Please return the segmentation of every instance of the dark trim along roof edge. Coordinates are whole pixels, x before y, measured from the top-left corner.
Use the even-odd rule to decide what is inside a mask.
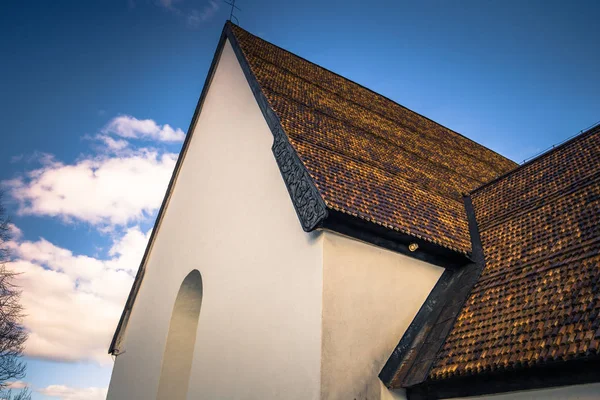
[[[230,41],[231,45],[263,115],[274,137],[272,150],[302,226],[305,231],[309,232],[321,226],[322,222],[328,217],[328,211],[326,205],[308,172],[290,143],[281,125],[279,118],[270,106],[239,45],[236,38],[231,29],[231,22],[225,24],[224,33]]]
[[[471,191],[470,194],[473,194],[482,190],[482,189],[494,184],[517,172],[542,159],[551,155],[574,142],[581,140],[599,130],[600,130],[600,122],[597,122],[588,128],[581,133],[576,135],[549,149],[519,165],[515,168],[479,186]]]
[[[438,281],[392,353],[378,376],[388,388],[394,389],[411,387],[426,381],[436,356],[443,345],[471,290],[477,281],[485,265],[482,246],[472,204],[470,197],[465,196],[464,200],[473,251],[471,262],[458,268],[447,268]]]
[[[346,213],[329,209],[328,216],[322,223],[322,227],[392,251],[400,253],[419,260],[451,270],[456,269],[470,262],[468,256],[466,255],[436,244],[383,226]],[[411,244],[416,244],[417,248],[412,251],[410,247]]]
[[[119,347],[124,329],[127,324],[133,304],[136,298],[144,276],[146,263],[155,240],[157,232],[163,219],[164,213],[169,202],[176,181],[191,140],[193,129],[197,121],[219,60],[226,38],[224,28],[211,63],[201,94],[191,121],[183,144],[159,211],[150,237],[132,286],[123,311],[109,347],[109,354],[116,355],[120,354]]]
[[[508,371],[487,373],[436,381],[426,381],[418,385],[408,388],[406,393],[409,400],[422,400],[474,396],[479,396],[517,391],[557,388],[557,387],[600,382],[600,360],[584,359],[567,361],[560,361],[550,365],[531,367],[524,366]]]

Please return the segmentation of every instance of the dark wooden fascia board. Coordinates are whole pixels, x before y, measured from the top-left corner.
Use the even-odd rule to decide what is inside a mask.
[[[119,347],[134,303],[140,288],[145,272],[147,261],[166,210],[184,159],[189,147],[193,133],[193,128],[195,127],[219,61],[226,38],[227,24],[223,29],[216,49],[200,96],[198,101],[184,141],[160,208],[150,237],[137,272],[123,311],[112,339],[109,349],[109,354],[116,355],[120,354]]]
[[[446,269],[431,292],[381,371],[379,377],[386,386],[392,389],[405,388],[420,384],[427,379],[436,356],[443,345],[472,289],[484,268],[484,258],[478,229],[472,204],[470,197],[465,196],[464,200],[471,238],[472,252],[469,263],[464,264],[458,268],[450,268]]]
[[[394,230],[346,213],[330,209],[328,217],[322,222],[322,227],[360,240],[422,261],[448,269],[457,269],[469,262],[468,256],[428,241],[403,233]],[[412,243],[418,246],[416,250],[411,251],[409,247]]]
[[[388,359],[386,363],[380,372],[379,377],[386,387],[392,388],[392,383],[395,377],[401,374],[400,379],[409,370],[416,355],[420,348],[419,343],[423,343],[430,329],[428,325],[432,321],[436,321],[441,311],[441,304],[445,302],[448,295],[448,290],[456,274],[456,270],[446,269],[432,290]],[[404,371],[400,371],[401,367]]]
[[[328,215],[328,210],[324,201],[303,163],[289,141],[277,115],[270,106],[268,101],[261,88],[231,28],[232,23],[228,22],[225,27],[225,33],[231,44],[235,54],[262,113],[273,135],[274,139],[272,150],[281,174],[289,193],[296,212],[304,231],[309,232],[320,227]]]
[[[491,395],[495,394],[518,391],[547,389],[600,382],[600,359],[596,358],[563,361],[558,361],[548,365],[527,367],[523,366],[506,371],[500,371],[476,374],[471,376],[459,377],[436,381],[427,381],[406,390],[407,398],[411,400],[431,400],[435,399]]]

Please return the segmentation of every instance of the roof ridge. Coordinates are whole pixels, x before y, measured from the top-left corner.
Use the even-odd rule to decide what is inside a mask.
[[[559,150],[564,148],[597,132],[600,132],[600,121],[573,137],[564,141],[558,145],[534,157],[515,168],[505,173],[475,189],[470,192],[471,195],[475,194],[485,188],[517,172],[554,153]]]
[[[277,45],[262,38],[252,33],[229,21],[227,22],[250,35],[275,47],[310,64],[337,76],[370,92],[412,113],[445,129],[494,154],[518,166],[518,163],[499,153],[452,129],[434,120],[399,103],[382,94],[379,93],[361,84],[338,73],[313,62],[303,57]],[[376,113],[378,112],[368,109],[371,111]]]

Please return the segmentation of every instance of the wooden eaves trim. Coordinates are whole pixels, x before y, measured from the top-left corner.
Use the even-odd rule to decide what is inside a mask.
[[[577,359],[566,361],[558,361],[553,364],[533,367],[522,366],[509,371],[495,372],[464,376],[441,380],[429,380],[406,389],[407,399],[412,400],[427,400],[490,395],[518,391],[547,389],[600,382],[600,359]]]
[[[426,380],[436,355],[444,343],[472,288],[477,281],[485,265],[483,251],[472,203],[470,196],[465,196],[464,201],[470,232],[472,249],[471,262],[458,268],[447,268],[442,275],[408,328],[378,376],[389,389],[407,388],[421,383]]]

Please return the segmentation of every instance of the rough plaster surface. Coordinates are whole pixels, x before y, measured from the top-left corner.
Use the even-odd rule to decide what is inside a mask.
[[[181,282],[190,271],[197,268],[203,277],[203,296],[187,399],[318,399],[320,391],[321,316],[322,288],[322,234],[307,234],[302,230],[270,148],[273,137],[258,107],[230,45],[226,43],[192,138],[191,143],[148,261],[146,273],[125,332],[123,354],[117,357],[108,394],[109,400],[156,399],[163,354],[172,310]]]
[[[401,389],[397,390],[391,391],[387,388],[385,386],[381,381],[379,381],[380,391],[381,393],[380,400],[405,400],[407,399],[405,391]]]

